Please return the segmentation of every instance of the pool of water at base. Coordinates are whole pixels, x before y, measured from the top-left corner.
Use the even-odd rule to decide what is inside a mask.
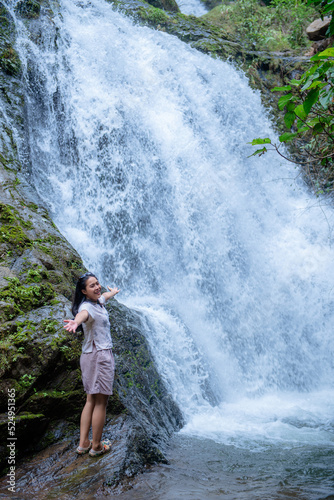
[[[334,446],[297,446],[288,448],[277,444],[268,446],[260,451],[247,450],[216,443],[214,441],[177,434],[173,439],[167,455],[169,460],[169,465],[154,466],[148,471],[138,476],[132,483],[132,489],[118,496],[123,500],[207,500],[220,498],[226,500],[276,500],[287,499],[310,500],[334,500]]]

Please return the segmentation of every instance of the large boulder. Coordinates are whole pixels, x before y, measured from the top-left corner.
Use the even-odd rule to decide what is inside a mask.
[[[322,19],[317,19],[310,24],[306,29],[306,33],[309,39],[313,41],[324,40],[322,39],[326,38],[326,33],[328,29],[329,25],[331,21],[331,17],[325,17]]]

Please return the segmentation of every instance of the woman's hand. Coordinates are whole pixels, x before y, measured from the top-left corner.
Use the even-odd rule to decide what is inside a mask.
[[[78,327],[79,326],[77,322],[74,320],[64,320],[65,323],[67,323],[67,325],[64,325],[64,327],[67,331],[72,332],[74,333]]]
[[[82,310],[84,311],[79,312],[74,319],[75,320],[64,320],[64,322],[68,324],[63,327],[68,331],[71,332],[75,332],[79,325],[83,324],[82,323],[87,321],[89,317],[89,314],[87,310]]]
[[[112,294],[110,298],[114,296],[121,291],[116,287],[114,288],[110,288],[109,286],[107,287],[111,294]]]
[[[106,301],[112,298],[118,293],[121,291],[117,288],[118,287],[112,288],[108,286],[107,289],[108,287],[109,292],[106,292],[102,294]]]

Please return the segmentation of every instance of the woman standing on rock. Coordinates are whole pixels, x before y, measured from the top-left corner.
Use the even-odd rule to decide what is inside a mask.
[[[72,309],[74,320],[64,320],[67,324],[63,327],[70,332],[74,332],[82,325],[84,336],[80,361],[84,389],[87,394],[87,400],[81,415],[80,428],[80,442],[76,452],[81,455],[89,452],[89,456],[96,457],[110,451],[111,447],[109,440],[101,441],[106,415],[107,397],[113,393],[114,367],[114,360],[112,352],[112,344],[109,319],[108,313],[104,306],[107,300],[113,297],[120,291],[116,288],[109,288],[109,292],[101,294],[101,286],[93,273],[87,272],[78,279]],[[89,440],[89,430],[92,425],[92,441]]]

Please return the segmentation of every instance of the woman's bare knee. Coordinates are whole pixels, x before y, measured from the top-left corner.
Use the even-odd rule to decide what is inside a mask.
[[[108,401],[108,397],[110,396],[103,394],[97,394],[93,395],[96,396],[95,403],[97,405],[101,405],[106,406]]]

